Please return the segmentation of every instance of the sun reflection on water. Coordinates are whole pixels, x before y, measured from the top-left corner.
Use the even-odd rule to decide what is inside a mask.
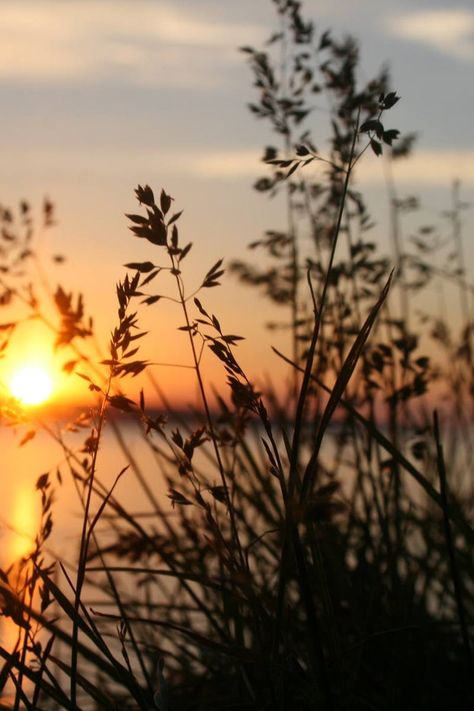
[[[23,485],[13,492],[13,498],[11,513],[9,520],[12,532],[10,544],[8,548],[8,557],[12,562],[29,554],[33,548],[38,522],[38,502],[33,489],[29,486]]]
[[[18,486],[9,492],[12,498],[10,512],[7,521],[7,534],[2,557],[2,567],[8,568],[11,587],[15,590],[22,587],[21,559],[27,557],[34,547],[34,540],[38,523],[38,505],[33,488],[24,484]],[[13,650],[18,641],[18,626],[8,617],[2,617],[0,621],[0,642],[5,649]]]

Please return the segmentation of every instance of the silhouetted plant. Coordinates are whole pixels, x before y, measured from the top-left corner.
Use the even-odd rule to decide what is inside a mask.
[[[273,0],[281,26],[263,51],[245,47],[259,94],[252,113],[268,121],[281,140],[281,148],[267,147],[264,157],[270,172],[255,185],[261,192],[287,200],[286,228],[270,230],[250,246],[265,254],[263,265],[234,263],[233,269],[244,282],[259,286],[290,313],[291,356],[277,352],[292,374],[290,391],[253,384],[238,361],[239,336],[228,332],[206,301],[207,289],[217,287],[225,271],[220,259],[190,289],[184,271],[192,243],[182,243],[172,198],[163,190],[157,198],[148,184],[135,190],[141,209],[128,217],[133,235],[150,243],[150,261],[127,263],[128,274],[117,284],[117,323],[111,335],[106,358],[80,350],[94,332],[80,296],[62,287],[47,290],[57,309],[57,322],[47,318],[32,288],[23,289],[16,265],[28,262],[25,245],[33,254],[30,209],[20,208],[22,237],[8,238],[1,284],[6,304],[15,298],[53,330],[57,346],[73,350],[65,369],[79,370],[97,399],[97,408],[74,419],[66,429],[85,432],[80,448],[68,446],[67,432],[44,426],[61,447],[84,513],[77,565],[47,563],[45,548],[52,527],[52,472],[43,474],[36,485],[42,500],[42,523],[33,551],[20,565],[21,575],[13,582],[13,569],[0,572],[1,610],[18,625],[16,650],[1,649],[0,689],[10,680],[15,688],[15,708],[78,708],[203,709],[407,709],[466,708],[473,698],[470,625],[473,612],[473,500],[471,483],[461,483],[472,448],[472,333],[460,222],[462,203],[455,187],[447,236],[425,224],[408,240],[403,216],[419,205],[413,196],[399,197],[389,168],[387,185],[392,217],[391,257],[380,254],[368,208],[356,188],[357,166],[367,149],[390,160],[406,157],[414,140],[386,124],[386,113],[398,100],[386,71],[358,88],[358,47],[353,39],[336,40],[304,19],[297,0]],[[168,417],[150,410],[146,391],[135,400],[122,390],[126,377],[145,373],[151,359],[140,354],[139,307],[158,309],[168,299],[179,309],[178,327],[187,338],[202,405],[188,417],[167,405]],[[414,308],[415,295],[453,281],[459,289],[462,314],[460,337],[447,321],[442,298],[420,320]],[[97,464],[105,427],[111,427],[128,464],[106,488]],[[306,126],[314,99],[328,98],[331,135],[327,152],[317,149]],[[138,514],[116,496],[115,485],[124,474],[134,476],[149,501],[149,511]],[[157,467],[147,476],[126,442],[127,427],[137,425]],[[216,357],[226,374],[228,390],[211,400],[201,360]],[[443,428],[425,395],[445,392]],[[438,364],[424,354],[431,338],[443,345]],[[156,474],[169,492],[167,503],[157,496]],[[15,235],[10,213],[1,212],[7,236]],[[16,322],[4,323],[5,347]],[[461,451],[457,431],[470,438]],[[31,429],[22,435],[24,446],[34,437]],[[91,605],[89,596],[97,590],[102,596]]]

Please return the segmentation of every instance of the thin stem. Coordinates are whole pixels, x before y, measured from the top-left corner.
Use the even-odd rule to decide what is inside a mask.
[[[99,413],[96,438],[93,452],[84,511],[80,545],[79,560],[76,581],[76,587],[74,605],[75,614],[73,622],[71,656],[71,674],[70,695],[73,708],[77,707],[77,679],[78,627],[78,617],[82,590],[85,579],[86,565],[89,539],[88,534],[89,516],[96,469],[99,446],[105,419],[105,413],[112,383],[112,369],[110,369],[105,393],[103,397]]]
[[[219,448],[208,401],[201,372],[200,363],[193,336],[191,320],[190,320],[182,281],[180,277],[179,269],[174,256],[170,253],[170,258],[173,266],[172,271],[174,273],[179,295],[179,299],[181,304],[193,358],[196,375],[202,402],[205,412],[213,447],[215,454],[222,484],[227,495],[227,507],[229,514],[233,539],[239,553],[240,562],[243,569],[246,567],[246,563],[236,524],[235,516],[231,502],[230,492]]]
[[[304,412],[314,361],[316,348],[323,319],[323,315],[325,306],[331,273],[334,261],[350,179],[352,170],[357,139],[360,113],[359,113],[354,131],[348,167],[346,172],[336,221],[334,229],[330,255],[319,303],[319,309],[314,315],[315,321],[311,341],[306,360],[304,374],[297,405],[295,420],[295,426],[291,451],[291,458],[288,487],[290,498],[297,484],[299,459],[299,452]]]
[[[454,589],[456,603],[467,663],[470,669],[473,669],[473,656],[470,641],[465,609],[461,579],[456,559],[454,542],[449,514],[448,495],[447,478],[442,445],[440,435],[439,423],[437,411],[434,411],[434,433],[436,445],[437,457],[437,465],[440,484],[440,493],[442,502],[444,529],[450,568]]]

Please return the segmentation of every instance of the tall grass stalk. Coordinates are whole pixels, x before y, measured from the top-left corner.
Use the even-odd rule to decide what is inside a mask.
[[[0,303],[43,321],[69,359],[66,370],[79,370],[97,405],[61,429],[36,419],[58,446],[78,496],[82,516],[78,560],[49,562],[54,486],[67,486],[54,471],[42,473],[36,484],[43,508],[40,531],[15,580],[14,566],[0,572],[0,607],[18,631],[15,650],[0,649],[0,692],[11,683],[14,709],[133,709],[169,711],[299,709],[417,711],[472,707],[472,623],[474,592],[473,484],[465,479],[470,447],[460,448],[461,435],[472,441],[473,381],[468,279],[460,239],[460,195],[455,192],[447,237],[426,225],[408,240],[404,214],[416,214],[417,200],[403,197],[389,174],[393,254],[381,254],[370,213],[357,184],[358,166],[368,151],[407,157],[413,140],[386,126],[388,111],[399,101],[386,70],[360,85],[358,46],[351,37],[339,41],[304,18],[297,0],[273,0],[280,28],[260,50],[244,46],[258,95],[250,110],[269,125],[280,146],[267,146],[258,191],[285,204],[284,229],[270,228],[250,246],[264,254],[261,260],[233,262],[232,270],[244,283],[264,291],[277,312],[273,328],[287,328],[289,357],[274,348],[280,366],[286,368],[288,387],[255,383],[239,363],[239,336],[227,332],[210,304],[225,271],[220,258],[201,278],[185,273],[191,243],[182,244],[172,197],[147,185],[137,187],[138,213],[127,215],[133,236],[147,243],[150,260],[126,264],[127,274],[117,285],[117,321],[104,359],[82,297],[62,287],[49,288],[47,270],[39,270],[41,287],[56,311],[52,317],[32,286],[24,287],[16,267],[25,264],[25,248],[32,250],[33,218],[30,207],[21,203],[18,217],[1,208],[0,225],[8,238],[0,258]],[[169,400],[151,366],[166,359],[141,354],[155,347],[139,328],[139,309],[160,309],[165,298],[178,310],[177,325],[187,342],[201,402],[184,412]],[[414,301],[417,294],[442,283],[444,288],[461,290],[460,332],[443,320],[443,303],[419,319]],[[315,97],[329,106],[327,151],[318,151],[311,134]],[[207,384],[206,362],[214,357],[227,378],[227,389],[218,393]],[[125,460],[117,472],[107,471],[105,427]],[[138,512],[120,487],[131,477],[147,503]],[[147,374],[152,387],[133,398],[127,394],[126,380]],[[6,351],[21,322],[4,320],[0,355]],[[1,412],[10,423],[22,428],[22,412],[10,401]],[[438,416],[429,413],[436,400],[446,427],[442,444]],[[80,446],[69,441],[67,429],[84,432]],[[33,446],[34,430],[22,432],[21,446]],[[51,205],[42,214],[43,225],[51,227]]]

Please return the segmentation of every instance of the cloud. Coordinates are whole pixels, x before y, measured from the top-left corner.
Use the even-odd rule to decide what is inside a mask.
[[[474,185],[474,151],[442,150],[418,150],[408,159],[400,159],[394,162],[393,167],[395,178],[399,184],[429,187],[430,186],[449,186],[454,179],[459,179],[462,183]],[[205,153],[192,152],[184,159],[174,163],[175,170],[205,178],[231,180],[244,178],[250,180],[265,174],[267,169],[260,159],[261,150],[237,150],[209,151]],[[361,185],[373,186],[384,182],[383,160],[367,154],[358,164],[356,171],[357,182]],[[325,169],[323,164],[314,163],[312,167],[304,170],[310,170],[313,177],[317,177],[318,172],[323,173]],[[165,156],[161,156],[165,166],[168,162]]]
[[[22,173],[26,164],[31,175],[65,176],[72,179],[76,176],[93,175],[100,179],[118,175],[147,175],[159,170],[161,175],[220,181],[234,181],[245,180],[250,183],[257,178],[265,175],[269,170],[261,161],[261,150],[257,148],[239,148],[224,150],[212,148],[206,150],[190,149],[185,152],[171,148],[155,151],[138,147],[132,149],[88,148],[73,145],[68,149],[51,146],[26,146],[22,147],[9,145],[3,151],[4,163],[10,174]],[[474,186],[474,150],[419,149],[408,159],[399,159],[393,163],[394,178],[399,185],[422,188],[439,187],[449,187],[456,178],[463,184]],[[384,157],[378,158],[367,152],[358,163],[354,174],[358,186],[371,188],[384,184]],[[307,176],[317,181],[319,174],[324,181],[325,164],[316,162],[304,169]]]
[[[474,185],[474,151],[446,150],[436,150],[418,150],[409,159],[400,159],[394,162],[393,167],[394,176],[397,183],[405,185],[425,187],[447,187],[451,185],[454,179],[458,179],[464,184]],[[357,169],[357,179],[361,184],[372,185],[383,182],[384,177],[382,160],[368,155],[367,160],[363,158],[360,162]]]
[[[465,60],[474,60],[474,12],[466,9],[456,8],[448,10],[429,10],[409,13],[391,17],[385,24],[390,33],[401,38],[421,43],[429,46],[452,57]]]
[[[410,159],[398,159],[393,165],[394,176],[398,184],[423,187],[449,187],[454,179],[458,179],[464,184],[474,185],[474,151],[440,150],[417,150]],[[174,166],[175,170],[201,177],[210,179],[231,180],[244,178],[250,180],[265,174],[266,168],[260,161],[261,151],[255,150],[213,151],[203,153],[191,153],[182,161],[175,162]],[[383,158],[378,158],[367,154],[358,164],[356,171],[356,182],[362,186],[375,186],[384,182],[384,171]],[[305,169],[311,171],[312,177],[317,179],[318,172],[324,173],[324,164],[314,163],[312,167]],[[165,156],[161,156],[165,166],[168,162]]]
[[[186,163],[181,167],[186,171],[200,177],[222,179],[254,178],[261,174],[265,174],[267,167],[260,161],[261,151],[253,150],[237,150],[213,151],[202,153],[195,153],[188,156]]]
[[[222,64],[238,61],[236,47],[239,43],[258,42],[261,38],[261,30],[249,23],[214,23],[197,14],[192,14],[176,7],[172,2],[150,2],[144,0],[32,0],[0,0],[1,31],[0,40],[0,79],[19,81],[89,81],[115,77],[135,83],[149,83],[174,86],[207,86],[216,83],[222,74]]]

